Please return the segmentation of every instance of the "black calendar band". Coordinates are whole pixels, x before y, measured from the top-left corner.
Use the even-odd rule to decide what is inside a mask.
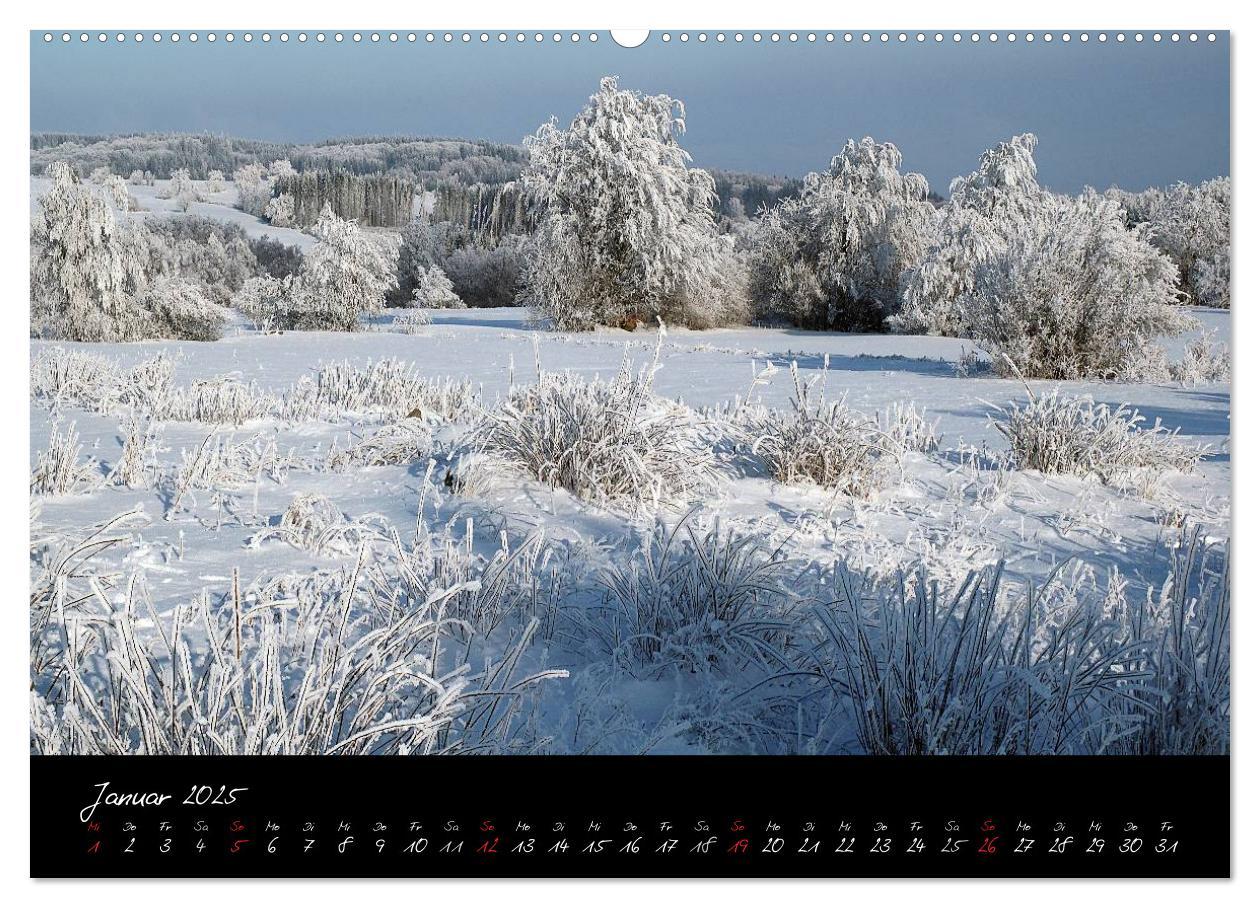
[[[418,757],[32,757],[32,876],[39,877],[837,877],[1222,877],[1230,875],[1229,758],[1225,757],[1100,758],[1064,757]]]

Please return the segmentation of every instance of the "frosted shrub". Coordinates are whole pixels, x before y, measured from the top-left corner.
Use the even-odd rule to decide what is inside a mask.
[[[224,191],[226,186],[224,173],[219,169],[209,170],[207,177],[207,190],[212,193],[218,193]]]
[[[1149,226],[1130,227],[1120,204],[1088,190],[1079,197],[1058,196],[1039,187],[1033,153],[1037,139],[1027,133],[984,153],[978,171],[954,181],[949,202],[942,211],[937,238],[920,263],[902,275],[902,311],[890,321],[897,330],[969,337],[993,357],[995,371],[1054,379],[1140,377],[1144,365],[1158,354],[1154,339],[1187,329],[1189,322],[1174,306],[1179,300],[1176,266],[1153,245]]]
[[[668,324],[707,327],[746,319],[745,273],[729,239],[719,235],[713,218],[714,180],[703,170],[688,168],[690,157],[677,142],[686,125],[682,103],[664,95],[646,96],[619,88],[616,77],[605,77],[589,102],[565,130],[551,121],[525,140],[531,160],[522,180],[546,207],[546,213],[533,243],[523,278],[522,299],[563,330],[663,319]]]
[[[601,579],[607,589],[607,623],[590,628],[616,658],[632,667],[646,665],[657,671],[674,668],[697,672],[719,668],[739,669],[751,662],[778,669],[784,664],[793,600],[784,588],[788,567],[781,553],[768,548],[754,536],[739,536],[715,523],[706,529],[698,527],[697,513],[693,510],[672,527],[658,520],[636,556],[624,567],[611,568]]]
[[[786,320],[802,327],[847,330],[877,330],[886,316],[896,311],[900,274],[920,261],[934,232],[936,214],[928,198],[928,181],[918,173],[901,174],[901,153],[892,143],[877,143],[868,136],[860,142],[849,141],[824,174],[807,174],[801,196],[785,200],[765,215],[751,239],[751,292],[763,318]]]
[[[281,279],[266,275],[248,279],[232,299],[232,305],[251,322],[256,330],[265,333],[273,333],[292,328],[294,324],[294,317],[290,307],[292,288],[292,278]]]
[[[220,338],[228,317],[226,310],[207,299],[199,285],[181,278],[160,278],[148,288],[142,299],[142,304],[152,319],[151,333],[157,336],[196,341],[212,341]]]
[[[467,308],[454,292],[452,283],[439,266],[434,265],[419,271],[411,302],[417,307],[442,309],[451,308]]]
[[[223,376],[192,383],[189,387],[175,390],[167,401],[162,413],[163,418],[176,421],[239,426],[249,421],[267,416],[273,405],[273,399],[253,383],[247,384],[235,378]]]
[[[47,448],[37,454],[35,467],[30,476],[30,491],[32,495],[62,495],[81,490],[95,485],[99,479],[99,471],[91,460],[81,462],[82,450],[75,424],[71,423],[63,432],[58,425],[51,429]]]
[[[489,413],[475,436],[478,449],[499,456],[533,478],[598,504],[643,507],[689,500],[702,493],[710,484],[711,453],[702,443],[691,415],[683,406],[661,399],[651,392],[656,365],[656,358],[636,376],[627,361],[611,380],[584,379],[569,373],[540,373],[538,385],[513,388],[503,402]]]
[[[786,483],[811,483],[849,495],[861,497],[869,496],[883,486],[896,459],[897,447],[886,438],[875,421],[845,405],[842,401],[810,400],[808,387],[801,379],[794,361],[791,370],[796,394],[791,411],[771,410],[753,411],[745,416],[743,431],[750,440],[753,455],[761,461],[774,479]]]
[[[248,164],[237,170],[232,177],[238,194],[238,205],[242,210],[261,218],[271,197],[271,189],[264,166],[257,164]]]
[[[1178,270],[1180,287],[1193,304],[1221,307],[1230,307],[1230,273],[1232,185],[1229,177],[1220,177],[1195,185],[1179,183],[1163,188],[1151,188],[1139,193],[1128,193],[1112,190],[1107,193],[1124,205],[1131,222],[1150,224],[1152,242],[1172,259]]]
[[[962,330],[961,298],[973,290],[976,270],[1002,248],[1004,231],[1032,216],[1044,193],[1037,181],[1037,169],[1033,154],[1037,140],[1031,133],[1019,135],[990,149],[981,156],[976,172],[952,181],[949,200],[939,213],[936,235],[922,259],[901,276],[901,310],[888,321],[893,329],[909,333],[959,335]]]
[[[1095,403],[1088,397],[1061,397],[1057,390],[1035,396],[1029,389],[1027,404],[1009,404],[994,424],[1009,441],[1017,469],[1034,469],[1047,473],[1097,477],[1105,483],[1113,483],[1137,473],[1190,472],[1204,454],[1203,448],[1182,444],[1175,431],[1169,432],[1158,420],[1149,428],[1143,427],[1146,418],[1123,404],[1115,408]]]
[[[1222,382],[1229,382],[1231,375],[1231,361],[1228,347],[1224,344],[1214,342],[1210,335],[1203,335],[1188,344],[1181,360],[1171,365],[1170,372],[1172,380],[1189,385]]]

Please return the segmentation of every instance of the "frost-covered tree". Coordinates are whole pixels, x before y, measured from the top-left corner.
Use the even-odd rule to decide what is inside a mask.
[[[1166,365],[1154,338],[1189,329],[1194,323],[1178,308],[1177,271],[1171,260],[1151,244],[1148,227],[1129,228],[1119,204],[1091,192],[1078,197],[1047,195],[1034,217],[1011,223],[1001,251],[977,268],[970,289],[959,299],[963,333],[993,356],[997,372],[1052,379],[1119,378],[1138,380],[1163,377]]]
[[[413,305],[422,308],[467,308],[453,290],[453,283],[437,265],[421,270],[412,297]]]
[[[289,227],[294,225],[294,206],[292,197],[285,192],[271,198],[265,207],[264,215],[273,225],[281,227]]]
[[[286,158],[276,160],[271,163],[267,169],[267,176],[273,181],[296,175],[297,171],[293,166],[289,160]]]
[[[53,163],[48,172],[52,186],[39,200],[39,210],[32,220],[30,235],[31,336],[87,341],[119,341],[145,336],[145,316],[135,298],[145,285],[144,248],[133,232],[117,222],[113,210],[100,194],[81,185],[66,163]]]
[[[144,185],[146,182],[146,178],[145,174],[142,170],[136,169],[131,172],[128,178],[128,183],[132,185]]]
[[[360,315],[380,312],[384,306],[385,294],[394,283],[393,271],[381,250],[354,222],[339,218],[327,207],[312,230],[319,242],[305,255],[293,292],[294,326],[299,329],[352,331],[357,329]]]
[[[1152,188],[1139,193],[1127,193],[1111,189],[1107,194],[1123,204],[1132,223],[1149,223],[1152,228],[1152,239],[1156,246],[1170,256],[1178,268],[1181,288],[1193,304],[1223,307],[1230,306],[1229,284],[1231,236],[1230,232],[1232,187],[1230,177],[1221,177],[1196,185],[1179,183],[1163,188]]]
[[[196,188],[187,169],[180,168],[173,171],[169,185],[162,194],[162,198],[174,200],[178,208],[183,211],[187,211],[193,202],[200,201],[201,197]]]
[[[105,185],[106,181],[112,176],[112,172],[108,166],[101,166],[93,169],[89,177],[89,182],[98,185]]]
[[[105,179],[103,184],[112,205],[120,212],[126,212],[132,208],[133,200],[130,195],[127,187],[127,183],[121,176],[111,175]]]
[[[226,183],[224,174],[222,170],[215,169],[208,172],[207,179],[207,188],[209,192],[216,193],[221,192],[225,189]]]
[[[899,279],[904,270],[920,262],[932,237],[936,216],[928,197],[928,181],[918,173],[901,173],[901,153],[892,143],[877,143],[869,136],[858,142],[850,140],[825,173],[808,174],[801,195],[784,201],[767,213],[751,236],[751,293],[764,317],[783,318],[804,327],[846,330],[876,330],[897,308]]]
[[[264,216],[266,207],[271,197],[271,188],[267,178],[267,169],[259,164],[248,164],[235,171],[233,179],[238,195],[238,205],[242,210],[259,217]]]
[[[1002,249],[1005,236],[1039,208],[1046,194],[1037,181],[1037,170],[1033,154],[1037,140],[1031,133],[1020,135],[983,153],[976,172],[953,180],[950,198],[940,213],[935,239],[921,262],[903,273],[901,291],[901,311],[889,320],[894,329],[914,333],[958,334],[961,326],[960,298],[972,289],[977,268]]]
[[[522,180],[547,207],[525,270],[521,299],[564,329],[653,319],[699,327],[742,320],[746,315],[745,274],[728,238],[718,234],[713,216],[716,198],[713,178],[705,171],[688,167],[690,157],[677,141],[686,126],[683,104],[665,95],[648,96],[619,88],[616,77],[605,77],[585,108],[563,130],[553,120],[525,140],[531,160]]]
[[[162,277],[154,281],[143,294],[142,305],[148,314],[150,323],[149,335],[197,341],[212,341],[220,338],[228,316],[226,310],[209,300],[199,285],[192,281],[177,277]]]
[[[1186,328],[1187,319],[1178,309],[1177,268],[1153,244],[1150,226],[1130,227],[1122,205],[1090,190],[1078,197],[1055,195],[1039,186],[1032,153],[1037,141],[1030,133],[985,152],[975,173],[955,181],[941,218],[939,233],[923,262],[903,275],[903,310],[893,323],[904,330],[972,337],[993,356],[996,370],[1043,378],[1160,378],[1167,371],[1154,339]]]

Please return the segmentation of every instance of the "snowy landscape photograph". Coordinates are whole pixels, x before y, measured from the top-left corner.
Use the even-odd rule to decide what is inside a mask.
[[[32,755],[952,755],[1223,755],[1230,751],[1231,209],[1228,34],[1161,41],[1043,41],[1022,35],[869,42],[840,33],[652,34],[641,48],[619,47],[607,34],[365,35],[172,40],[30,34],[30,751]]]

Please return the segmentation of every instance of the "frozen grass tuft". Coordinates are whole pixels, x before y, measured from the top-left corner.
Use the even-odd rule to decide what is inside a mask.
[[[412,366],[396,359],[382,359],[360,368],[347,361],[323,364],[315,374],[313,394],[310,389],[294,388],[299,398],[310,398],[310,405],[319,413],[331,412],[339,417],[347,413],[386,413],[400,417],[415,416],[465,422],[475,415],[478,407],[477,395],[469,382],[435,381],[420,376]]]
[[[603,580],[608,592],[608,621],[590,624],[591,631],[614,656],[632,669],[645,665],[655,672],[671,668],[697,671],[744,666],[751,662],[779,669],[789,661],[784,651],[790,634],[793,600],[784,587],[789,566],[781,552],[768,549],[760,539],[723,530],[717,522],[706,528],[699,527],[695,509],[671,527],[658,520],[636,557],[626,566],[610,568]]]
[[[195,382],[189,387],[175,390],[168,399],[162,413],[163,418],[175,421],[237,426],[269,415],[275,405],[273,398],[254,383],[246,383],[231,377],[223,376],[217,378]]]
[[[255,535],[250,541],[250,546],[257,546],[268,539],[277,538],[295,547],[318,554],[333,556],[352,554],[363,546],[385,539],[384,521],[377,517],[351,519],[326,497],[315,493],[301,493],[295,497],[281,515],[277,525]]]
[[[1190,472],[1204,454],[1204,448],[1182,444],[1176,431],[1168,431],[1158,420],[1149,428],[1142,427],[1146,418],[1124,404],[1113,409],[1104,404],[1095,404],[1089,397],[1060,397],[1057,390],[1036,395],[1029,388],[1027,404],[1010,404],[995,421],[996,427],[1009,441],[1017,469],[1036,469],[1045,473],[1096,477],[1108,485],[1143,473]]]
[[[66,571],[57,568],[39,588],[42,608],[32,607],[31,750],[33,754],[398,754],[519,752],[547,745],[531,735],[526,722],[538,685],[567,676],[567,672],[527,667],[539,620],[530,618],[495,658],[484,658],[480,672],[471,666],[478,637],[453,638],[452,600],[467,590],[484,589],[514,595],[507,585],[485,582],[490,567],[471,562],[441,577],[451,585],[431,584],[432,593],[401,606],[394,594],[378,599],[379,591],[400,589],[399,565],[407,558],[409,570],[425,570],[426,560],[400,548],[369,565],[365,548],[351,569],[279,578],[243,590],[237,578],[226,596],[203,596],[159,618],[141,581],[133,577],[119,606],[111,602],[98,582],[88,579],[86,595],[72,593]],[[111,539],[88,539],[68,557],[88,558]]]
[[[30,476],[30,494],[35,495],[63,495],[95,487],[101,481],[97,464],[90,460],[82,460],[83,451],[75,424],[71,423],[63,432],[60,426],[52,426],[47,448],[37,454],[35,467]]]
[[[175,362],[164,353],[126,369],[118,361],[96,354],[59,347],[41,350],[31,362],[31,397],[53,408],[68,406],[98,413],[113,414],[129,409],[151,414],[159,411],[171,390]]]
[[[792,368],[795,397],[791,411],[773,410],[748,411],[743,430],[752,441],[751,450],[775,479],[784,483],[811,483],[855,497],[868,497],[885,485],[906,444],[926,444],[931,431],[921,424],[922,416],[912,406],[898,409],[888,417],[894,430],[903,434],[895,439],[884,432],[876,421],[850,408],[842,401],[810,401],[810,388],[802,381],[794,361]]]
[[[133,489],[150,487],[157,472],[157,428],[153,421],[132,413],[126,417],[121,427],[122,454],[110,474],[109,481]]]
[[[938,429],[938,422],[929,422],[926,409],[917,408],[912,401],[901,401],[893,404],[880,413],[877,420],[878,430],[891,450],[902,453],[932,453],[938,450],[941,438]]]
[[[1169,582],[1154,600],[1134,606],[1115,584],[1105,592],[1053,580],[1010,603],[1002,594],[1002,565],[973,574],[949,592],[922,572],[888,582],[838,569],[833,600],[814,609],[823,636],[800,662],[848,714],[860,751],[873,754],[1225,753],[1228,749],[1229,707],[1228,583],[1222,573],[1197,599],[1187,577],[1205,562],[1201,540],[1173,557]]]
[[[428,423],[416,416],[383,427],[367,438],[356,443],[344,450],[331,450],[327,459],[327,467],[332,470],[342,470],[360,466],[377,466],[402,465],[428,458],[432,445],[432,436]]]
[[[655,357],[636,375],[626,360],[612,380],[585,379],[569,373],[543,373],[540,368],[537,385],[512,388],[504,402],[490,412],[474,438],[481,452],[502,458],[535,479],[602,506],[646,508],[692,500],[711,487],[712,453],[702,440],[691,412],[681,405],[660,398],[652,392],[653,377],[659,362],[659,342]]]

